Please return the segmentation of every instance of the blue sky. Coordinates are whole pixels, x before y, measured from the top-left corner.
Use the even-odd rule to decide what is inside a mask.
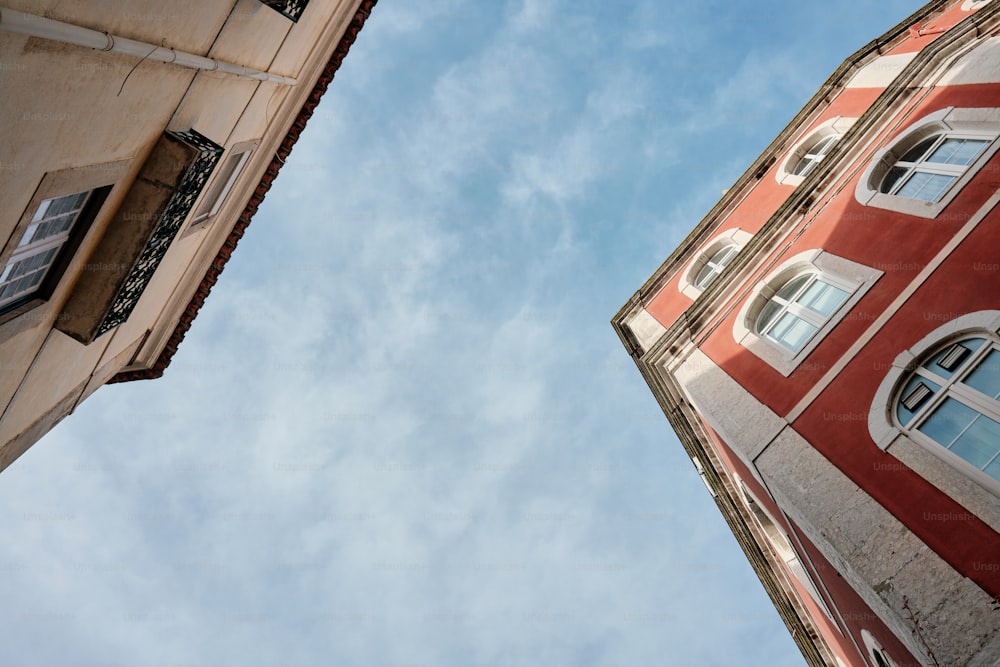
[[[917,9],[918,1],[793,3],[749,2],[381,0],[167,373],[161,380],[104,387],[1,476],[0,665],[499,667],[527,665],[620,666],[802,665],[801,657],[608,321],[845,57]]]

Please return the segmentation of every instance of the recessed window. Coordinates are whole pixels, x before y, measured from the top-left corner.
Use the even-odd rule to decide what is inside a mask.
[[[713,254],[697,274],[693,283],[696,288],[703,290],[708,287],[738,253],[740,247],[733,243],[728,243]]]
[[[936,218],[997,151],[1000,132],[1000,109],[982,108],[946,108],[928,115],[910,126],[887,147],[877,153],[856,186],[855,197],[863,204],[928,218]]]
[[[807,148],[805,152],[791,170],[791,174],[804,177],[816,166],[819,164],[840,137],[839,135],[830,135],[820,139],[815,143]]]
[[[913,437],[934,443],[975,469],[1000,482],[1000,343],[993,337],[976,336],[950,343],[924,359],[903,383],[896,398],[895,417],[902,430]]]
[[[817,249],[800,253],[786,260],[757,285],[755,292],[743,305],[733,326],[734,339],[783,375],[788,377],[837,325],[882,274],[878,270]]]
[[[824,160],[843,135],[857,119],[838,117],[830,119],[813,128],[810,132],[790,149],[786,157],[775,172],[775,179],[783,185],[798,186]]]
[[[68,241],[73,228],[84,209],[90,195],[89,191],[43,200],[33,214],[29,225],[22,235],[14,251],[0,272],[0,309],[4,309],[24,299],[29,298],[40,289],[43,280],[49,272],[63,247]]]
[[[759,335],[764,336],[794,352],[798,352],[825,324],[850,295],[850,290],[839,287],[815,271],[794,277],[784,284],[771,298],[757,317],[756,330]]]
[[[737,228],[728,230],[713,239],[700,250],[685,272],[681,274],[678,284],[678,289],[689,298],[695,299],[718,278],[753,236],[749,233]]]
[[[886,194],[937,203],[991,142],[981,138],[957,136],[939,132],[921,141],[901,157],[882,179],[879,191]]]

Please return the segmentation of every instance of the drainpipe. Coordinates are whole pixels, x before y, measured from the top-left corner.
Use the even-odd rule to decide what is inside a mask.
[[[289,86],[296,85],[296,79],[268,73],[239,65],[201,56],[82,27],[64,22],[0,7],[0,28],[7,31],[82,46],[97,50],[124,54],[199,70],[216,71],[242,77]]]

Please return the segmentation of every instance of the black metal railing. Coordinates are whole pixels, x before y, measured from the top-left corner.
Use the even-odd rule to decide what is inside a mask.
[[[296,23],[300,17],[308,4],[308,0],[261,0],[262,3],[280,13]]]
[[[195,131],[191,130],[182,132],[168,131],[168,134],[199,151],[170,200],[145,247],[115,296],[114,302],[97,331],[98,336],[118,326],[127,320],[181,227],[193,208],[197,199],[212,173],[223,152],[223,148]]]

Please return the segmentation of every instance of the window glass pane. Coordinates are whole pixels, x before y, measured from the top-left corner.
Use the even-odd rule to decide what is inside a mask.
[[[768,334],[772,338],[793,351],[799,351],[814,334],[819,329],[809,323],[791,314],[786,312],[781,317]]]
[[[1000,480],[1000,456],[996,458],[984,468],[984,472],[996,479]]]
[[[989,142],[984,140],[948,138],[926,158],[926,162],[931,162],[958,165],[970,165],[982,152]]]
[[[793,168],[791,172],[792,175],[803,176],[807,175],[808,173],[816,163],[814,156],[810,155],[806,155],[800,158]]]
[[[949,345],[940,351],[926,363],[922,366],[927,370],[944,379],[950,379],[954,374],[965,366],[965,362],[972,353],[980,349],[987,341],[982,338],[973,338],[959,341],[957,345],[966,348],[969,352],[955,351],[956,345]],[[950,358],[955,354],[964,355],[965,359],[952,366],[950,371],[946,367],[949,363]]]
[[[814,274],[809,273],[798,277],[791,280],[776,292],[776,296],[784,299],[789,302],[795,294],[808,282],[813,278]]]
[[[885,193],[890,193],[892,189],[896,184],[901,179],[910,171],[910,167],[893,166],[889,171],[883,180],[880,188],[880,192]]]
[[[916,412],[926,404],[926,400],[922,402],[912,410],[908,409],[904,404],[903,399],[909,396],[919,384],[923,383],[935,393],[941,389],[940,385],[929,380],[918,376],[914,376],[909,380],[900,393],[897,403],[896,418],[902,426],[907,426],[914,416]]]
[[[917,162],[937,141],[941,137],[940,133],[931,136],[918,143],[901,157],[899,161],[910,162]]]
[[[1000,423],[986,417],[952,398],[946,398],[942,404],[918,430],[947,448],[979,469],[983,469],[996,455],[1000,447]]]
[[[1000,397],[1000,352],[992,350],[964,380],[963,383],[995,399]]]
[[[821,315],[828,317],[847,299],[849,293],[821,280],[816,280],[808,287],[796,301],[800,304]]]
[[[981,470],[985,470],[994,459],[1000,449],[1000,423],[999,423],[981,414],[975,421],[957,440],[951,448],[954,453]]]
[[[928,173],[915,171],[895,194],[901,196],[931,202],[938,201],[948,188],[957,180],[956,176]]]
[[[756,326],[758,334],[766,331],[768,327],[777,315],[782,309],[781,305],[773,301],[769,301],[765,306],[758,317]]]

